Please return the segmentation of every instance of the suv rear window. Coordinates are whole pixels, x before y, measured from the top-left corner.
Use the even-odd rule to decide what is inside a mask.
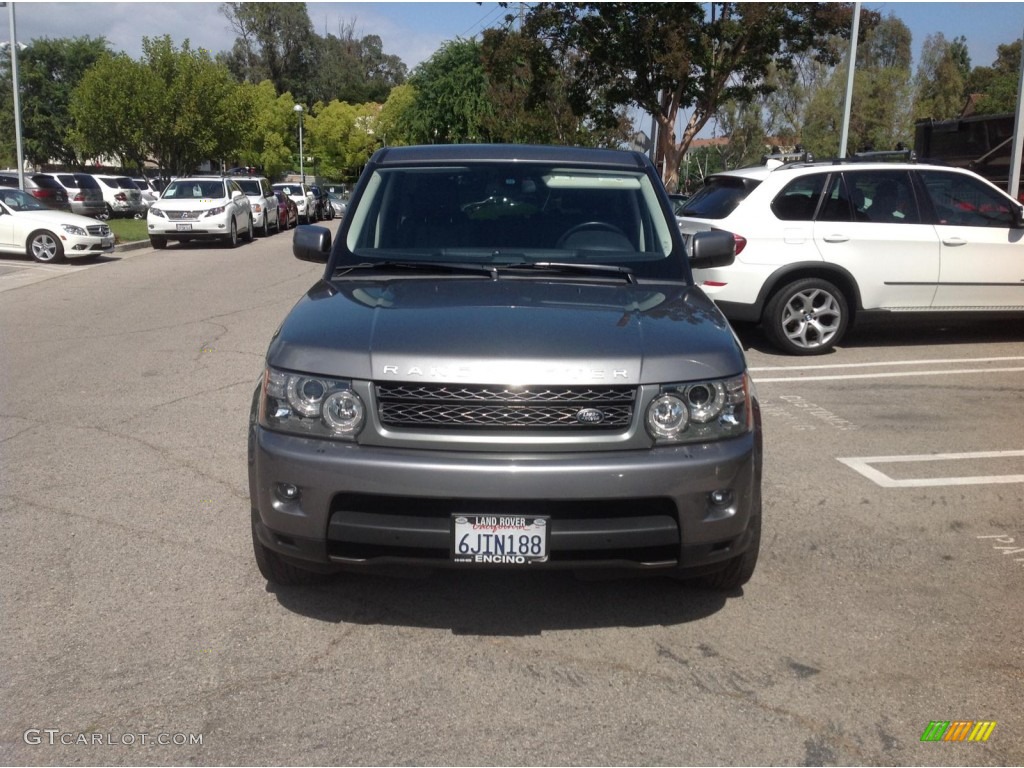
[[[726,218],[760,182],[755,180],[724,176],[713,176],[707,180],[704,186],[688,200],[678,215],[712,219]]]

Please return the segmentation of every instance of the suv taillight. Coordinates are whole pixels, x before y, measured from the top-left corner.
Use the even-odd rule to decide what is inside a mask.
[[[30,190],[30,194],[37,199],[55,199],[56,197],[54,190],[45,188],[39,188]]]
[[[742,236],[735,233],[731,233],[734,239],[735,245],[735,255],[739,255],[745,247],[747,243],[747,239]],[[716,230],[719,231],[726,231],[724,230]]]
[[[127,201],[127,197],[125,193],[121,192],[114,194],[115,199],[122,202]]]

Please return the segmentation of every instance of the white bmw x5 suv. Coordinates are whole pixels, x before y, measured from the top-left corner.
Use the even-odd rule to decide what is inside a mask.
[[[712,228],[732,232],[738,248],[731,266],[694,270],[695,279],[731,321],[760,322],[768,338],[780,349],[795,356],[826,353],[841,341],[856,315],[869,312],[975,313],[1024,315],[1024,220],[1021,205],[992,184],[968,171],[950,167],[854,157],[842,162],[797,162],[785,164],[769,159],[767,165],[713,174],[676,217],[685,236]]]

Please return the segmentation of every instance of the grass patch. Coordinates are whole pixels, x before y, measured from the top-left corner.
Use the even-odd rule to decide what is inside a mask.
[[[119,244],[149,239],[146,219],[111,218],[107,222],[115,236],[115,242]]]

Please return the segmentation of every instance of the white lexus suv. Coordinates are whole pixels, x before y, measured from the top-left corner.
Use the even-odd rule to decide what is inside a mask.
[[[990,183],[967,170],[908,162],[884,162],[875,157],[856,156],[841,162],[798,161],[786,164],[770,159],[765,165],[713,174],[676,217],[685,236],[715,228],[733,233],[737,246],[736,260],[729,266],[694,270],[696,280],[730,320],[760,323],[770,341],[789,355],[825,354],[840,342],[856,315],[868,312],[1001,313],[1024,316],[1024,220],[1020,203]]]
[[[147,224],[150,241],[155,249],[165,248],[169,240],[184,242],[195,240],[223,240],[233,247],[238,244],[240,234],[246,241],[252,241],[254,236],[254,223],[249,199],[234,179],[216,176],[195,176],[174,179],[148,211]]]

